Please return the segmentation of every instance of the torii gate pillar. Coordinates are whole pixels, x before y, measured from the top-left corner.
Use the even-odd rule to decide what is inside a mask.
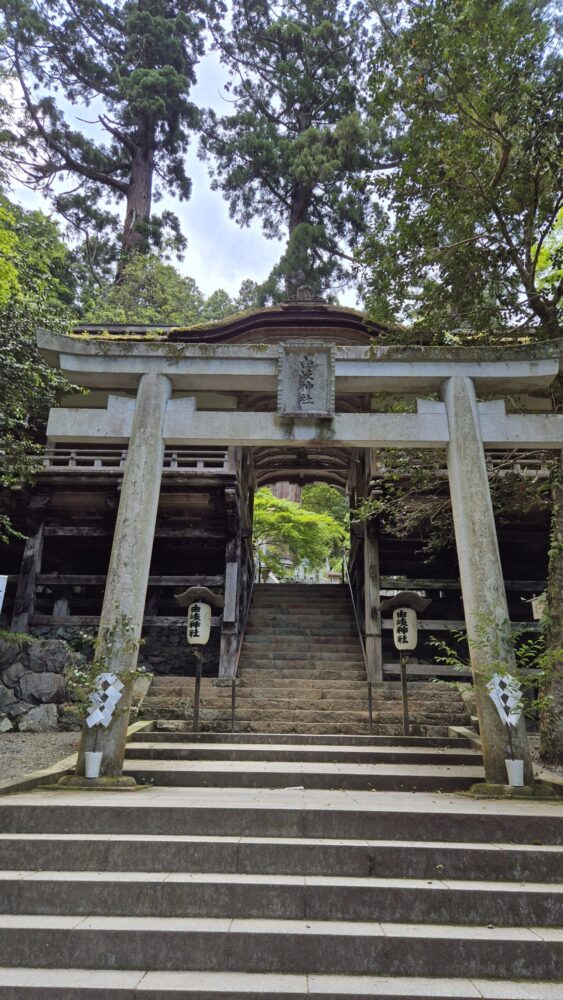
[[[503,663],[507,673],[515,673],[514,653],[509,640],[509,617],[482,439],[474,384],[470,377],[454,376],[442,383],[441,394],[446,406],[449,430],[447,462],[462,593],[476,697],[486,778],[489,783],[507,784],[505,758],[509,757],[506,728],[500,719],[486,688],[486,683],[489,678],[492,658]],[[533,784],[533,773],[523,717],[513,731],[512,740],[515,757],[524,760],[524,779],[526,784]]]
[[[160,373],[147,373],[140,379],[127,455],[99,629],[96,656],[103,659],[105,670],[126,676],[122,696],[107,730],[96,727],[91,731],[84,727],[76,774],[84,774],[84,750],[103,751],[101,776],[119,781],[122,771],[133,684],[133,678],[129,676],[136,668],[141,634],[161,482],[164,448],[163,428],[166,406],[171,394],[171,381]]]

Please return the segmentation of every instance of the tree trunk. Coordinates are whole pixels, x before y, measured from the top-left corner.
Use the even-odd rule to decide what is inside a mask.
[[[299,226],[309,221],[308,214],[311,195],[311,188],[298,182],[292,189],[288,225],[289,236],[288,247],[286,252],[287,270],[285,277],[286,293],[288,300],[296,298],[300,288],[308,283],[312,267],[312,260],[309,252],[301,246],[292,243],[292,237]]]
[[[551,702],[542,712],[540,722],[540,751],[542,759],[547,763],[563,764],[563,659],[561,655],[563,644],[563,452],[562,460],[556,472],[552,489],[553,505],[547,596],[547,612],[545,618],[545,633],[550,674],[545,686],[544,694],[551,698]]]
[[[561,335],[561,329],[559,321],[558,310],[554,302],[547,299],[533,286],[526,288],[526,293],[529,305],[532,310],[539,319],[544,331],[548,336],[550,340],[559,339]]]
[[[116,279],[117,284],[121,280],[127,256],[132,251],[141,249],[146,240],[146,236],[143,230],[151,215],[152,199],[152,188],[154,165],[152,153],[145,148],[138,147],[133,156],[122,240],[122,252]]]

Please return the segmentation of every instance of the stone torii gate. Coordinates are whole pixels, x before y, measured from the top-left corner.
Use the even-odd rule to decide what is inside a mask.
[[[506,733],[485,688],[492,649],[510,672],[515,658],[506,637],[508,611],[483,448],[548,449],[560,451],[563,446],[563,416],[543,413],[506,414],[504,398],[546,389],[559,373],[561,344],[496,349],[341,346],[307,338],[274,345],[255,344],[217,345],[150,340],[99,339],[38,333],[38,344],[42,355],[75,385],[110,391],[106,408],[56,407],[50,411],[47,434],[51,443],[126,444],[128,449],[98,637],[108,670],[123,674],[135,667],[142,625],[165,446],[237,445],[251,447],[318,447],[444,449],[446,454],[462,592],[482,737],[487,781],[505,784]],[[126,683],[121,710],[105,732],[97,734],[97,749],[104,751],[102,774],[117,780],[121,777],[132,684]],[[342,393],[419,394],[415,413],[339,412],[335,402]],[[277,410],[198,410],[197,393],[244,393],[252,390],[277,397]],[[527,782],[533,778],[522,719],[512,739],[515,753],[524,759]],[[92,733],[84,731],[81,750],[92,749]],[[488,644],[481,639],[485,621]]]

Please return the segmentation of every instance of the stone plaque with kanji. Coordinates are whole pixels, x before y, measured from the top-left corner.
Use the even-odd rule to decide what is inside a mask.
[[[328,418],[334,416],[335,406],[334,367],[334,351],[331,345],[305,341],[297,343],[285,344],[281,346],[279,360],[278,393],[278,414],[288,416],[304,416]]]

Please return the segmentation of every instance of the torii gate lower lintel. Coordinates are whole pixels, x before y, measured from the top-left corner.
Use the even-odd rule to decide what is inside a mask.
[[[487,653],[478,637],[480,623],[487,621],[492,643],[502,647],[508,613],[483,447],[563,449],[563,415],[530,413],[507,416],[503,400],[478,403],[477,391],[504,396],[546,388],[559,372],[559,354],[551,348],[538,358],[537,349],[514,357],[501,350],[483,359],[472,357],[462,348],[448,351],[448,360],[432,357],[433,349],[398,359],[383,349],[375,359],[367,348],[331,347],[332,363],[319,381],[333,377],[332,398],[344,392],[420,392],[421,396],[439,391],[441,400],[419,399],[416,413],[337,413],[318,417],[307,413],[307,403],[317,412],[313,364],[298,367],[294,408],[304,401],[303,410],[292,415],[284,411],[280,348],[223,347],[212,350],[196,344],[106,343],[39,334],[38,342],[45,356],[77,384],[126,392],[137,386],[136,399],[110,394],[106,409],[54,408],[49,416],[48,437],[52,441],[129,443],[100,626],[100,636],[115,635],[124,616],[128,624],[128,653],[117,640],[106,650],[110,669],[121,672],[132,668],[131,639],[140,639],[165,444],[186,445],[236,444],[250,446],[301,445],[446,449],[463,602],[471,649],[487,781],[506,783],[504,729],[485,690]],[[256,387],[278,393],[278,412],[197,410],[197,391],[244,392]],[[104,753],[103,774],[118,778],[122,772],[128,712],[123,711],[102,736]],[[515,750],[525,759],[526,780],[533,780],[523,721],[512,738]],[[514,656],[508,647],[501,652],[509,670]],[[90,749],[91,733],[83,735],[82,750]],[[121,702],[125,709],[130,703],[129,684]]]

